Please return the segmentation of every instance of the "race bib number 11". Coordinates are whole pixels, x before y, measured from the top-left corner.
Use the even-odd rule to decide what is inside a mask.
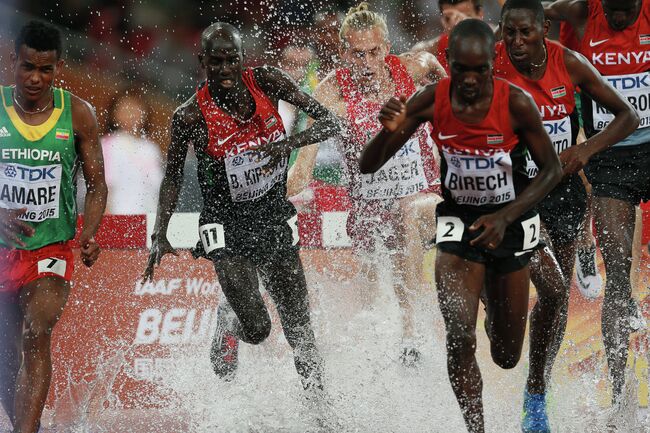
[[[225,235],[223,225],[215,223],[210,224],[206,224],[199,227],[199,233],[200,237],[205,253],[208,254],[213,251],[225,247]]]

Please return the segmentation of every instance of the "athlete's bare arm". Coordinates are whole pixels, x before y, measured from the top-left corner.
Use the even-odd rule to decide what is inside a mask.
[[[444,69],[440,64],[435,56],[429,52],[425,51],[403,53],[405,54],[399,56],[415,83],[425,84],[438,82],[441,79],[447,76],[447,75]]]
[[[562,174],[560,162],[548,135],[544,129],[538,109],[531,97],[526,94],[520,89],[511,85],[509,107],[512,126],[522,142],[526,143],[533,159],[540,169],[538,174],[524,190],[511,202],[494,213],[480,217],[469,228],[473,231],[483,229],[482,233],[469,243],[489,248],[495,248],[502,242],[506,227],[514,222],[525,212],[533,207],[547,195],[557,184],[561,180]]]
[[[81,256],[83,263],[87,266],[92,266],[99,254],[99,247],[93,238],[98,229],[106,207],[108,188],[105,180],[103,155],[98,133],[98,125],[94,110],[88,103],[73,95],[71,95],[71,105],[72,119],[76,145],[79,156],[87,190],[85,201],[83,229],[79,238]]]
[[[301,90],[292,78],[278,68],[264,66],[254,69],[255,76],[262,90],[277,103],[281,99],[293,105],[314,119],[314,123],[304,131],[278,142],[268,144],[264,150],[268,154],[275,156],[288,156],[293,149],[321,142],[339,133],[341,127],[338,118],[311,96]]]
[[[392,97],[381,109],[379,119],[383,126],[382,130],[365,145],[359,160],[361,173],[370,173],[375,172],[385,164],[408,140],[423,122],[433,119],[436,84],[432,84],[424,87],[417,92],[407,101],[403,98],[399,99]]]
[[[15,245],[23,247],[26,245],[19,237],[19,235],[30,236],[34,235],[34,229],[25,222],[18,218],[28,210],[26,208],[18,209],[9,209],[0,207],[0,240],[7,245]]]
[[[601,131],[584,142],[570,147],[560,154],[560,159],[563,164],[565,174],[574,173],[582,169],[593,155],[606,149],[625,138],[630,134],[635,131],[639,123],[639,117],[632,105],[615,90],[604,77],[600,75],[584,56],[566,48],[564,54],[565,63],[573,83],[578,86],[596,102],[614,114],[614,119]]]
[[[172,215],[176,207],[183,181],[184,169],[189,143],[198,140],[207,140],[207,129],[194,94],[194,96],[174,111],[171,126],[171,142],[168,149],[165,173],[160,188],[156,221],[152,236],[152,246],[147,267],[142,277],[143,281],[153,280],[155,266],[159,265],[163,256],[168,253],[178,255],[167,239],[167,229]]]
[[[550,20],[559,21],[566,21],[575,29],[579,39],[582,39],[584,32],[584,26],[588,17],[588,6],[586,0],[558,0],[551,2],[543,2],[544,9],[546,18]]]
[[[438,49],[438,45],[440,37],[438,37],[431,39],[423,41],[418,42],[409,50],[412,52],[420,52],[424,51],[436,56]]]
[[[289,171],[287,185],[287,196],[290,197],[299,193],[307,187],[312,179],[314,167],[319,147],[317,143],[309,146],[300,147],[294,164]],[[314,98],[325,107],[340,118],[345,116],[345,106],[342,100],[336,80],[335,72],[331,72],[316,88],[314,92]]]

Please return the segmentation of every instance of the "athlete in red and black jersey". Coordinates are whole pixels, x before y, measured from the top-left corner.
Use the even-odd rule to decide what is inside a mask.
[[[550,24],[545,20],[543,7],[538,0],[508,0],[502,10],[501,28],[503,40],[496,45],[495,74],[520,87],[531,95],[539,110],[544,125],[564,166],[565,179],[537,206],[542,222],[542,228],[547,230],[550,241],[544,249],[538,250],[531,266],[531,276],[538,292],[538,299],[531,316],[530,367],[524,402],[524,418],[522,431],[535,433],[550,432],[545,405],[545,386],[564,332],[577,238],[580,234],[586,208],[586,191],[577,172],[597,153],[611,146],[635,130],[635,111],[583,57],[555,42],[545,39]],[[614,120],[599,134],[580,144],[576,143],[579,126],[574,94],[578,86],[614,114]],[[529,175],[534,178],[538,168],[529,160]],[[557,260],[562,272],[557,272]]]
[[[469,18],[483,19],[483,0],[439,0],[440,18],[444,33],[435,38],[419,42],[412,48],[412,52],[427,51],[435,55],[437,59],[448,74],[449,72],[449,67],[447,59],[447,54],[449,35],[454,26],[463,20]]]
[[[492,66],[495,50],[495,37],[489,26],[480,20],[468,19],[458,24],[451,33],[448,54],[451,78],[426,87],[405,103],[394,98],[385,105],[380,116],[384,129],[369,142],[361,155],[360,164],[362,173],[375,171],[402,146],[422,122],[432,121],[433,136],[441,153],[441,174],[444,202],[438,206],[437,254],[435,271],[439,300],[447,331],[448,372],[468,429],[471,433],[484,432],[481,378],[475,356],[476,345],[475,328],[480,296],[484,287],[487,312],[486,327],[490,340],[493,360],[503,368],[513,368],[519,361],[525,332],[529,279],[527,262],[539,242],[539,217],[533,208],[560,180],[561,170],[558,158],[545,131],[534,103],[521,89],[493,77]],[[541,171],[530,181],[525,169],[527,148]]]
[[[635,225],[635,206],[650,199],[650,47],[650,3],[646,0],[559,0],[545,10],[551,17],[569,22],[575,30],[580,43],[579,51],[635,108],[639,119],[636,131],[591,159],[584,171],[592,187],[597,235],[606,270],[606,285],[603,305],[602,328],[610,376],[613,383],[613,402],[618,404],[623,393],[630,332],[642,324],[643,319],[633,298],[630,276]],[[587,137],[595,136],[612,121],[613,115],[604,107],[594,101],[586,92],[582,92],[583,124]]]
[[[285,335],[294,352],[295,364],[305,387],[321,388],[321,358],[316,348],[311,324],[305,277],[298,253],[298,234],[296,210],[286,198],[287,156],[293,148],[321,141],[338,132],[338,121],[327,110],[306,94],[282,71],[271,67],[243,68],[241,38],[238,30],[226,23],[215,23],[202,33],[200,61],[208,79],[190,99],[177,109],[172,120],[172,135],[165,176],[161,186],[158,211],[150,259],[143,278],[152,278],[154,268],[166,253],[176,254],[166,237],[168,223],[176,205],[183,177],[183,168],[189,144],[193,145],[198,161],[198,176],[204,201],[199,224],[200,241],[194,253],[213,261],[224,294],[239,321],[232,331],[237,338],[251,344],[259,344],[270,334],[271,321],[258,287],[258,271],[277,308]],[[278,99],[290,102],[315,119],[314,125],[305,131],[287,138],[277,109]],[[218,375],[233,373],[227,367],[232,364],[233,354],[220,354],[221,340],[213,344],[212,361]]]

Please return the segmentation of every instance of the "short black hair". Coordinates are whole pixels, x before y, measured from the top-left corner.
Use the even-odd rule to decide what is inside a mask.
[[[18,54],[21,46],[25,45],[40,52],[52,51],[56,51],[57,61],[61,57],[63,48],[62,37],[60,30],[52,24],[36,20],[31,20],[21,27],[15,39],[15,53]]]
[[[538,23],[543,25],[545,19],[545,15],[543,6],[541,0],[507,0],[503,6],[501,12],[501,19],[502,21],[506,12],[513,9],[524,9],[532,11],[535,15],[535,19]]]
[[[214,39],[222,39],[231,40],[241,48],[241,35],[238,28],[226,22],[216,22],[204,29],[201,36],[201,46],[203,51],[209,50],[210,42]]]
[[[445,5],[450,5],[452,6],[469,1],[472,3],[476,12],[480,12],[483,8],[483,0],[439,0],[439,7],[442,12],[442,6]]]
[[[494,52],[494,47],[496,42],[496,38],[492,29],[489,25],[482,20],[476,19],[467,19],[458,23],[452,30],[449,37],[448,45],[450,53],[457,43],[458,39],[464,38],[463,39],[475,37],[485,40],[489,45],[490,52]]]

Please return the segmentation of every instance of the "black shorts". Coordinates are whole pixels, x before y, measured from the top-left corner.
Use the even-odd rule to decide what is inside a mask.
[[[204,219],[201,220],[199,230],[200,239],[192,252],[195,258],[203,257],[215,261],[228,257],[244,257],[250,260],[255,266],[266,262],[271,258],[285,252],[297,252],[299,248],[299,238],[297,222],[297,216],[293,216],[284,223],[276,225],[265,225],[254,231],[233,223],[228,224],[212,223]]]
[[[443,204],[439,204],[436,211],[437,219],[436,245],[438,250],[458,256],[470,261],[484,264],[491,270],[501,274],[510,273],[524,268],[529,262],[534,251],[545,245],[540,239],[540,218],[536,211],[527,212],[512,224],[507,227],[502,243],[494,250],[470,245],[470,241],[479,236],[480,232],[469,232],[469,226],[482,215],[472,212],[459,211],[457,207],[452,210]]]
[[[595,155],[584,169],[586,176],[591,184],[594,196],[612,198],[628,202],[636,206],[642,201],[647,201],[650,197],[650,143],[635,146],[613,147]]]
[[[544,224],[551,238],[555,242],[566,243],[573,242],[579,235],[583,227],[585,215],[587,208],[587,194],[583,183],[578,174],[569,177],[559,184],[543,201],[538,204],[537,209]]]

